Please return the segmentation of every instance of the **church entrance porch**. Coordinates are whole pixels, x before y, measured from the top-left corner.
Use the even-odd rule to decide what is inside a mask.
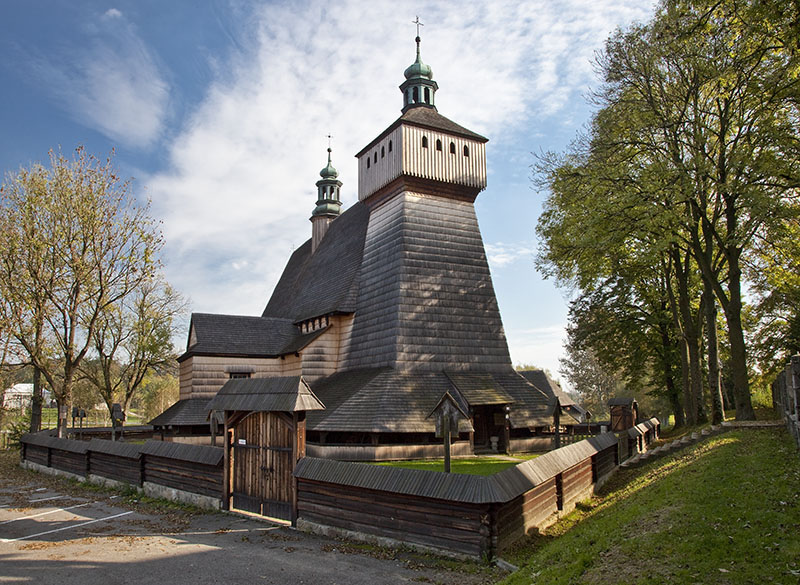
[[[483,406],[473,406],[472,411],[472,419],[474,430],[473,441],[475,453],[502,452],[508,452],[509,438],[509,425],[506,417],[507,411],[506,405],[487,405]]]

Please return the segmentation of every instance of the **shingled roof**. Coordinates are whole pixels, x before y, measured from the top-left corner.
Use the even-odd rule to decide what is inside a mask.
[[[407,110],[355,156],[358,157],[370,149],[398,126],[402,123],[429,129],[444,131],[452,134],[481,142],[488,142],[487,138],[468,129],[456,123],[442,115],[434,108],[422,107],[415,107]]]
[[[273,411],[288,412],[321,410],[325,407],[314,394],[300,375],[289,377],[279,377],[240,379],[230,379],[218,392],[208,405],[208,409],[218,411],[228,410],[249,411]]]
[[[178,401],[149,422],[148,424],[156,427],[163,427],[171,425],[176,426],[185,426],[209,424],[208,417],[209,410],[207,407],[209,402],[208,398],[191,398]]]
[[[180,361],[192,355],[275,357],[297,352],[321,334],[323,330],[303,334],[291,319],[269,318],[251,316],[192,313],[190,329],[190,341],[186,353],[177,360]]]
[[[314,382],[312,386],[315,393],[326,405],[326,411],[308,413],[308,430],[354,432],[434,432],[434,421],[428,417],[445,392],[455,393],[466,399],[469,406],[496,404],[500,398],[506,403],[511,403],[510,421],[513,428],[526,428],[549,424],[552,417],[552,407],[544,395],[512,370],[502,373],[464,373],[417,371],[399,371],[392,368],[378,368],[355,371],[341,372]],[[480,388],[491,388],[490,392],[476,391]],[[464,430],[468,430],[468,424],[464,423]]]
[[[307,241],[293,253],[261,317],[285,319],[295,322],[328,314],[351,313],[356,310],[359,271],[362,263],[365,238],[369,215],[367,207],[362,203],[356,203],[332,222],[314,254],[311,254],[311,240]]]
[[[518,373],[547,395],[552,399],[558,397],[560,406],[565,409],[579,423],[581,418],[585,419],[589,413],[587,410],[573,400],[567,393],[563,391],[558,383],[550,378],[550,377],[543,369],[537,369],[533,370],[525,370]]]

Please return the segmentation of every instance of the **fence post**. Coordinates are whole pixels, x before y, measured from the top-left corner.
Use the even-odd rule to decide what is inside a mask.
[[[791,366],[790,371],[791,375],[787,382],[787,392],[790,396],[789,401],[791,408],[790,417],[788,422],[792,427],[791,431],[799,447],[800,445],[800,410],[797,403],[800,402],[800,355],[791,356]]]

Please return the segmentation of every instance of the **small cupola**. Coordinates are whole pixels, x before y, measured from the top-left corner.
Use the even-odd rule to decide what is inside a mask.
[[[330,222],[340,215],[341,209],[340,191],[342,184],[338,179],[338,172],[331,163],[331,150],[330,145],[327,150],[328,158],[327,165],[320,172],[321,179],[316,182],[318,194],[315,208],[310,219],[312,223],[312,253],[316,250],[326,232]]]
[[[409,108],[422,106],[435,109],[435,93],[439,86],[432,78],[432,68],[422,61],[420,51],[421,39],[419,35],[419,28],[421,24],[417,18],[418,33],[416,37],[416,60],[404,72],[405,80],[400,87],[403,97],[403,105],[402,112],[406,112]]]

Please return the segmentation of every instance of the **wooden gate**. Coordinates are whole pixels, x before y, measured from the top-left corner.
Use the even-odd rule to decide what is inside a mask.
[[[235,425],[233,440],[232,484],[232,504],[235,509],[293,522],[294,479],[292,475],[296,458],[294,439],[296,424],[292,416],[281,412],[252,412]]]

